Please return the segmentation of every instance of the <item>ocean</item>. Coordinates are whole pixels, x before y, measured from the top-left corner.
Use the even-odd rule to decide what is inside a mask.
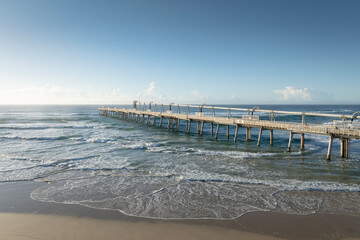
[[[318,213],[353,215],[360,216],[360,140],[352,140],[350,159],[340,159],[340,141],[335,138],[331,161],[326,161],[328,136],[305,135],[305,151],[300,151],[300,136],[295,134],[291,152],[287,152],[288,132],[274,131],[274,145],[269,146],[269,132],[264,130],[260,148],[257,144],[258,129],[252,129],[252,142],[245,141],[245,129],[240,129],[237,143],[233,142],[235,128],[230,126],[230,140],[226,136],[226,127],[221,125],[218,140],[210,136],[210,124],[205,125],[203,136],[196,134],[196,124],[192,125],[191,133],[185,133],[185,122],[181,123],[179,130],[167,129],[166,119],[162,127],[143,124],[103,116],[97,111],[98,106],[0,106],[0,182],[13,182],[32,181],[45,183],[32,192],[30,197],[36,201],[83,205],[91,208],[113,210],[131,216],[161,219],[233,219],[253,211],[267,211],[303,215]],[[360,110],[360,105],[343,106],[339,105],[268,105],[259,107],[265,109],[323,113],[350,114]],[[307,117],[307,123],[313,123],[331,125],[334,119],[322,117]],[[301,116],[287,115],[276,115],[276,121],[301,122]],[[227,116],[227,110],[216,110],[216,116]],[[233,117],[241,117],[242,113],[231,112]],[[260,113],[260,119],[269,119],[268,115]],[[237,105],[230,107],[251,108],[253,106]],[[206,110],[204,114],[211,114],[211,110]],[[120,108],[129,106],[109,106]]]

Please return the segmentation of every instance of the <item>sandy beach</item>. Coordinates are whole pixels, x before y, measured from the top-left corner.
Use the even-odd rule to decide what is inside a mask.
[[[156,239],[160,240],[164,239],[187,239],[191,240],[206,239],[233,239],[274,240],[279,238],[220,227],[205,225],[197,225],[174,223],[153,223],[141,221],[137,222],[132,222],[117,220],[107,220],[66,216],[61,216],[37,214],[16,214],[2,213],[0,216],[0,238],[12,240],[33,239],[72,239],[76,240],[95,239],[131,239],[135,240],[146,239]]]
[[[71,204],[44,203],[32,200],[29,196],[32,190],[45,183],[25,182],[5,183],[0,185],[0,239],[107,239],[240,239],[360,239],[360,218],[350,216],[317,214],[304,216],[274,213],[270,212],[253,212],[233,220],[159,220],[125,216],[117,211],[100,210]]]
[[[136,222],[121,220],[112,220],[78,217],[62,215],[36,214],[0,213],[0,238],[11,240],[44,239],[71,239],[75,240],[96,239],[131,239],[135,240],[148,239],[156,239],[160,240],[171,239],[186,239],[193,240],[208,239],[206,240],[227,239],[271,240],[280,239],[289,239],[287,238],[280,238],[263,234],[248,232],[222,226],[215,226],[212,224],[189,224],[169,222],[150,222],[141,220]],[[344,237],[338,232],[325,231],[317,237],[313,236],[300,225],[296,225],[301,233],[303,233],[294,239],[360,239],[360,238]],[[285,233],[279,233],[273,232],[273,235],[280,235]],[[271,228],[271,224],[269,225],[264,228]],[[316,221],[313,226],[316,228]],[[295,231],[291,229],[287,231]],[[262,223],[259,220],[258,224]]]

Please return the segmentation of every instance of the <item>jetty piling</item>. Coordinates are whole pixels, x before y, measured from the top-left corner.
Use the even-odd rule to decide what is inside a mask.
[[[353,119],[360,119],[360,112],[356,112],[352,115],[328,114],[323,113],[301,112],[283,111],[267,110],[261,109],[257,106],[251,109],[241,108],[234,108],[215,106],[210,107],[204,104],[200,106],[192,105],[177,105],[177,112],[173,114],[172,107],[174,103],[170,103],[167,111],[164,111],[164,104],[161,104],[161,109],[159,112],[156,103],[154,112],[150,101],[148,109],[146,109],[146,104],[139,101],[133,101],[133,108],[121,108],[121,109],[105,107],[98,108],[99,112],[104,116],[133,121],[149,125],[156,126],[156,118],[159,118],[159,127],[162,127],[164,118],[167,118],[167,129],[179,130],[182,119],[186,123],[185,132],[190,134],[191,128],[191,124],[194,120],[197,124],[197,133],[201,136],[203,135],[205,123],[210,123],[210,129],[211,137],[218,138],[220,125],[226,125],[226,136],[228,140],[230,136],[230,126],[236,126],[233,141],[237,142],[239,128],[246,128],[246,141],[251,141],[251,128],[259,128],[259,133],[257,142],[257,146],[260,146],[263,130],[270,130],[270,146],[273,146],[274,130],[289,132],[289,139],[287,151],[291,151],[292,142],[294,134],[300,134],[300,150],[304,152],[305,146],[305,134],[324,135],[329,137],[329,144],[326,159],[330,161],[333,142],[334,138],[340,139],[340,154],[341,158],[350,158],[350,141],[353,139],[360,139],[360,126],[353,124]],[[306,121],[306,116],[321,117],[328,117],[341,120],[334,120],[332,126],[321,124],[311,124]],[[301,116],[301,123],[276,121],[275,115],[286,114]],[[269,120],[261,120],[258,115],[254,115],[254,112],[265,113],[269,113]],[[216,110],[227,110],[227,117],[216,116]],[[231,111],[239,111],[245,113],[240,117],[233,117]],[[191,115],[190,109],[192,108],[199,109]],[[214,124],[217,124],[214,136]],[[206,113],[202,110],[212,109]],[[181,107],[186,110],[181,112]]]

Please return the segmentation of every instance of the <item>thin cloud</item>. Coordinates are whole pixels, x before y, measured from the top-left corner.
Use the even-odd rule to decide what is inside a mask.
[[[142,91],[141,91],[135,95],[135,99],[141,101],[163,101],[167,99],[167,97],[163,94],[161,89],[157,87],[155,82],[150,82],[148,88]]]
[[[285,101],[299,101],[308,102],[312,100],[311,91],[307,88],[297,88],[290,86],[288,86],[284,88],[286,89],[274,90],[273,92],[277,94],[281,95],[281,96],[280,100]]]
[[[121,93],[121,89],[115,89],[111,92],[91,91],[86,91],[69,88],[65,88],[60,86],[46,85],[41,86],[28,86],[20,88],[8,89],[0,90],[0,104],[119,104],[131,102],[131,98],[128,96]]]

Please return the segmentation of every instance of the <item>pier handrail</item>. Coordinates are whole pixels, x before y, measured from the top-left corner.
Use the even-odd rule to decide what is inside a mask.
[[[230,110],[246,112],[258,112],[274,114],[289,114],[293,115],[310,116],[330,117],[344,119],[360,119],[360,115],[355,115],[333,114],[322,113],[304,112],[287,111],[271,110],[260,109],[254,108],[250,109],[244,108],[233,108],[217,106],[196,105],[188,104],[189,105],[182,104],[178,104],[178,106],[182,107],[197,108],[201,107],[202,108],[209,109]]]

